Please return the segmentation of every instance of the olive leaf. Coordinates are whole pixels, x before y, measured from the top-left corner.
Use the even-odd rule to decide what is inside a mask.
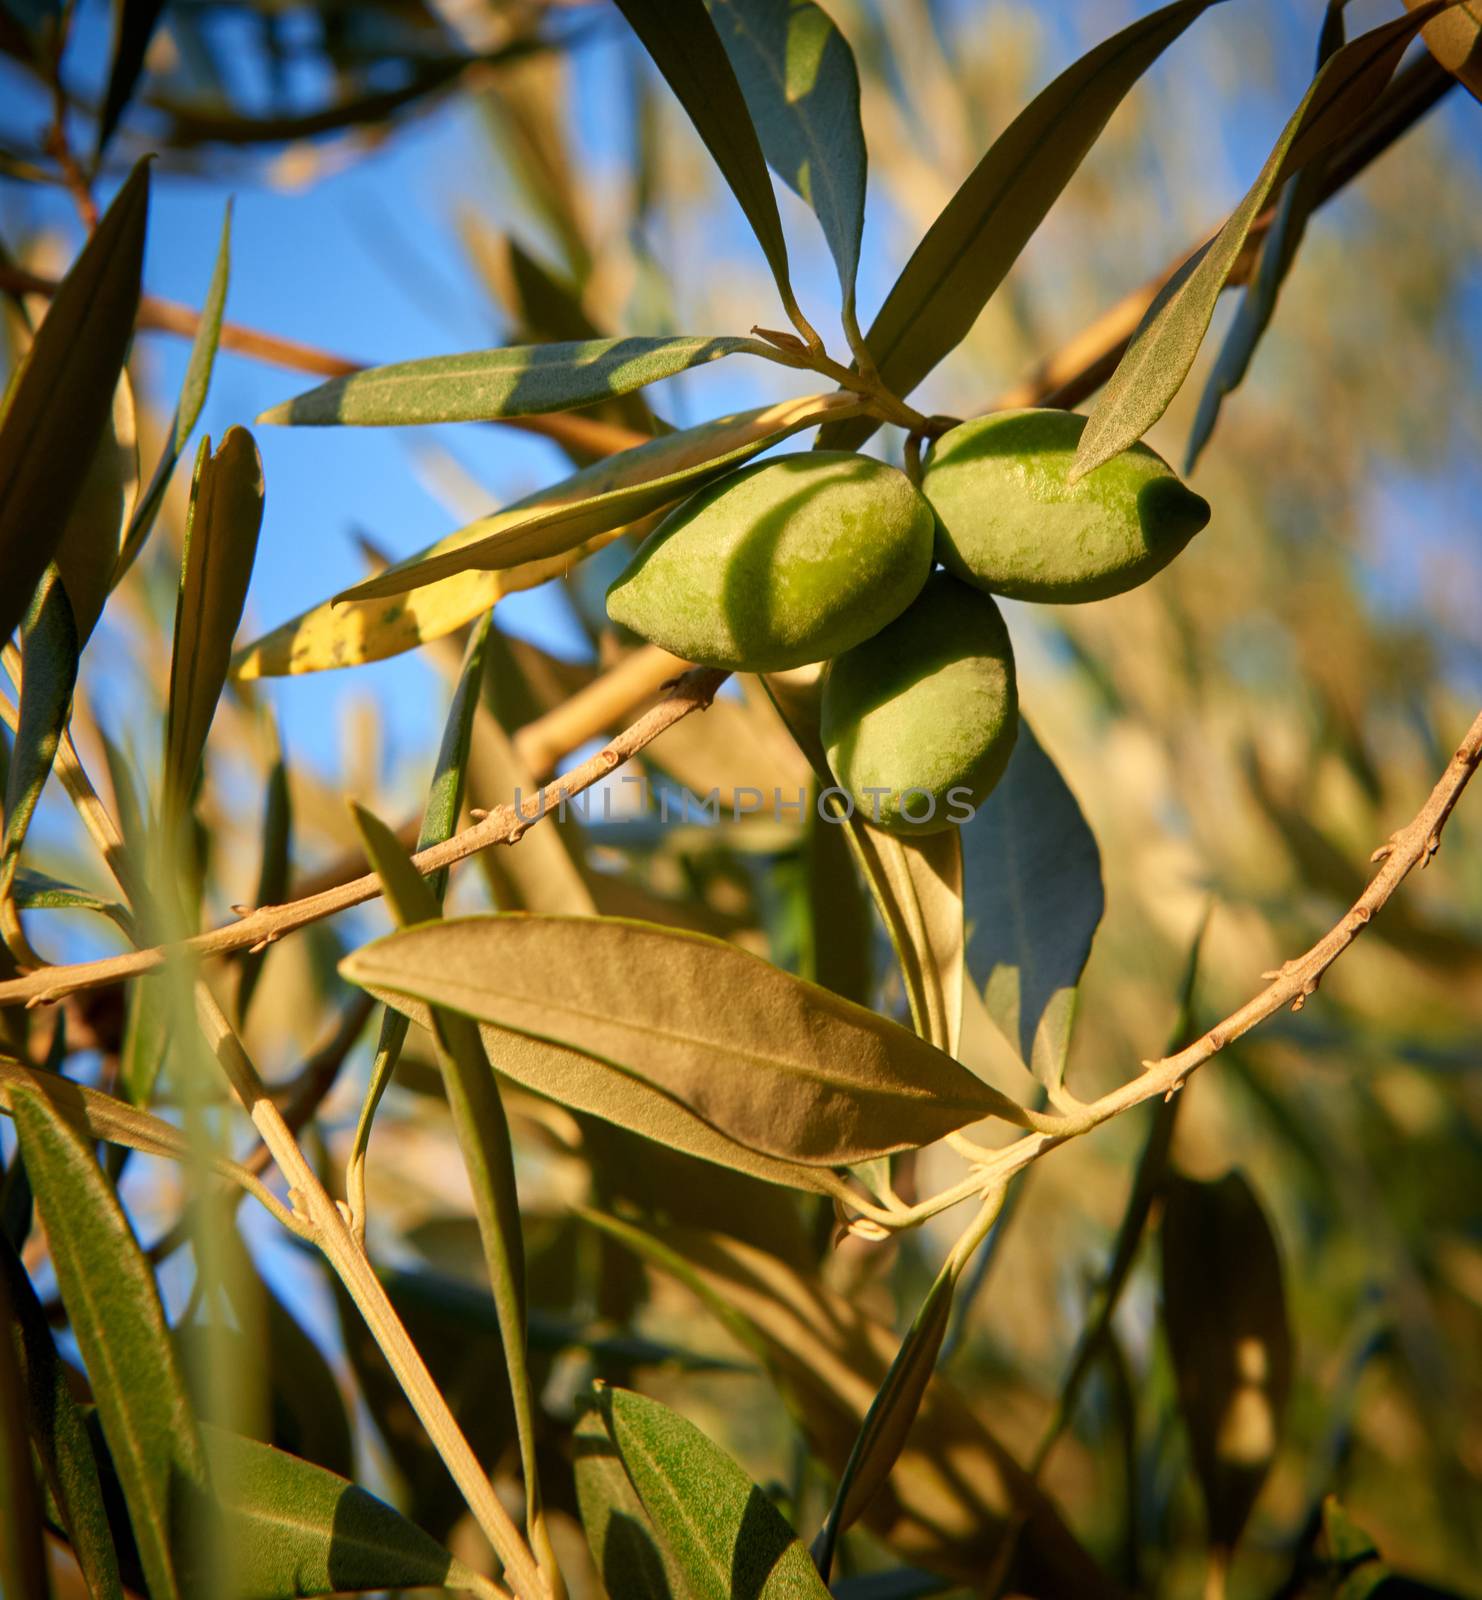
[[[81,649],[91,635],[110,592],[121,547],[138,496],[140,472],[135,409],[132,386],[126,370],[120,373],[111,411],[56,551],[55,563],[72,609]]]
[[[1293,264],[1312,211],[1321,203],[1329,153],[1321,152],[1286,183],[1276,216],[1264,239],[1255,272],[1246,287],[1200,399],[1185,456],[1185,474],[1191,473],[1213,432],[1225,397],[1241,385],[1260,341],[1274,313],[1279,290]],[[1317,72],[1345,41],[1343,13],[1347,0],[1328,0],[1319,40],[1316,67]]]
[[[627,337],[519,346],[408,361],[338,377],[260,414],[259,424],[397,426],[520,417],[582,407],[631,392],[684,371],[739,352],[775,359],[777,351],[757,340],[736,337]]]
[[[374,992],[455,1009],[498,1028],[580,1052],[614,1076],[646,1083],[738,1143],[783,1161],[837,1167],[929,1143],[973,1120],[995,1115],[1022,1124],[1026,1114],[936,1048],[882,1017],[791,976],[723,941],[623,919],[511,915],[464,918],[405,930],[362,948],[341,962],[342,974]]]
[[[772,169],[815,211],[833,256],[841,286],[846,327],[852,326],[867,184],[867,153],[860,117],[860,84],[852,50],[825,10],[811,0],[705,0],[737,77],[765,156]]]
[[[1383,89],[1416,31],[1451,0],[1435,2],[1369,32],[1336,51],[1322,67],[1278,139],[1254,184],[1216,235],[1170,280],[1149,308],[1087,422],[1068,481],[1074,483],[1139,440],[1161,418],[1190,371],[1220,295],[1270,194],[1286,179],[1328,148]]]
[[[1293,1352],[1278,1245],[1255,1192],[1241,1173],[1233,1171],[1210,1183],[1174,1174],[1167,1182],[1162,1228],[1163,1322],[1177,1380],[1179,1400],[1207,1510],[1210,1545],[1226,1553],[1235,1547],[1275,1457],[1291,1383]]]
[[[966,964],[996,1026],[1053,1097],[1063,1082],[1079,981],[1105,906],[1099,849],[1072,793],[1024,720],[1003,778],[962,831],[967,929]]]
[[[192,344],[176,407],[158,462],[129,522],[113,577],[115,585],[129,569],[154,526],[175,469],[204,408],[217,355],[230,276],[232,202],[227,202],[216,259]]]
[[[8,639],[26,612],[37,587],[62,538],[110,416],[138,306],[149,191],[148,162],[136,166],[63,281],[7,394],[0,424],[0,643]]]
[[[364,602],[339,597],[303,613],[239,652],[233,668],[241,678],[285,675],[351,666],[396,655],[461,627],[511,593],[524,591],[568,573],[574,563],[620,536],[621,523],[571,548],[559,523],[548,536],[557,553],[522,562],[506,571],[464,571],[432,581],[419,572],[417,588]],[[596,463],[551,489],[532,495],[430,547],[392,571],[400,572],[448,554],[454,567],[473,566],[460,555],[464,546],[519,526],[545,506],[560,515],[568,502],[589,501],[660,476],[670,479],[674,499],[684,494],[709,472],[718,473],[828,415],[852,411],[855,401],[849,396],[821,395],[762,407],[669,435]],[[697,478],[685,477],[695,467]]]
[[[128,908],[121,903],[54,878],[45,873],[23,867],[16,872],[12,884],[13,898],[21,910],[86,910],[105,916],[128,937],[133,940],[134,922]]]
[[[164,0],[113,0],[113,36],[108,81],[97,127],[94,151],[94,168],[98,167],[123,114],[133,95],[143,68],[150,41],[164,8]]]
[[[625,1470],[617,1448],[596,1405],[589,1403],[580,1415],[572,1435],[575,1483],[580,1515],[590,1551],[606,1593],[638,1600],[673,1600],[685,1591],[684,1575],[659,1538]]]
[[[624,1389],[598,1386],[596,1401],[605,1429],[632,1487],[694,1600],[733,1600],[740,1594],[760,1600],[826,1600],[827,1593],[805,1548],[776,1507],[732,1460],[691,1423],[658,1402]]]
[[[49,1593],[43,1516],[32,1461],[30,1404],[20,1354],[10,1332],[15,1320],[5,1273],[0,1272],[0,1503],[5,1506],[4,1538],[0,1538],[0,1591],[19,1600],[45,1600]],[[0,1249],[9,1250],[8,1238]]]
[[[178,1570],[183,1489],[206,1494],[206,1463],[152,1275],[116,1197],[83,1139],[46,1096],[31,1088],[14,1087],[10,1096],[18,1140],[45,1224],[56,1276],[70,1324],[93,1385],[103,1429],[122,1486],[150,1595],[162,1600],[181,1594]]]
[[[289,895],[292,843],[292,802],[288,771],[275,729],[271,729],[275,754],[268,773],[264,797],[259,870],[253,904],[258,907],[282,903]],[[236,1011],[239,1028],[246,1017],[266,960],[267,950],[243,953],[239,961],[236,997]]]
[[[769,264],[784,306],[795,324],[806,328],[790,283],[786,243],[764,153],[734,69],[706,9],[705,0],[615,0],[618,7],[685,110],[743,210]]]
[[[41,1302],[9,1237],[0,1228],[0,1300],[6,1301],[6,1316],[0,1320],[0,1340],[9,1346],[23,1383],[30,1442],[44,1478],[53,1514],[62,1527],[93,1600],[122,1600],[123,1591],[92,1443],[73,1393],[70,1370],[59,1354]],[[9,1494],[4,1503],[12,1514],[17,1501]]]
[[[473,567],[511,568],[570,552],[596,536],[627,527],[685,497],[752,458],[763,449],[818,421],[821,414],[839,407],[827,397],[810,398],[762,408],[659,437],[581,471],[547,491],[465,527],[418,556],[395,565],[335,597],[335,605],[401,594]],[[844,406],[853,409],[853,399],[844,397]]]
[[[201,1434],[223,1520],[223,1541],[231,1563],[230,1590],[242,1600],[274,1600],[374,1590],[433,1587],[493,1594],[493,1587],[387,1504],[333,1472],[262,1442],[204,1423]]]
[[[263,466],[253,437],[245,428],[232,427],[213,457],[209,438],[203,440],[196,464],[176,609],[165,740],[164,791],[166,813],[178,816],[188,808],[214,714],[228,675],[232,639],[242,614],[255,557],[264,504]]]
[[[1049,84],[995,141],[926,233],[895,283],[866,335],[866,345],[881,376],[891,391],[904,397],[960,344],[1130,89],[1157,59],[1215,0],[1180,0],[1136,21],[1089,52]],[[878,424],[871,418],[834,424],[820,432],[819,448],[854,448],[868,439]]]

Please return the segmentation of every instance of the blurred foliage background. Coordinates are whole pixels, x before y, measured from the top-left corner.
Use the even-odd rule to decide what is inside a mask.
[[[1193,1011],[1207,1026],[1334,921],[1362,885],[1369,854],[1429,791],[1482,686],[1482,110],[1459,88],[1314,219],[1266,340],[1192,480],[1216,508],[1212,527],[1158,580],[1118,600],[1055,611],[1008,606],[1027,714],[1081,802],[1100,844],[1108,907],[1082,988],[1070,1084],[1089,1099],[1165,1048],[1194,936],[1207,912]],[[765,265],[696,137],[611,9],[574,0],[306,5],[179,0],[167,7],[99,183],[103,197],[139,151],[159,151],[145,289],[199,306],[228,194],[237,197],[228,321],[365,362],[598,330],[740,332],[779,318]],[[1277,1227],[1297,1351],[1288,1429],[1234,1574],[1235,1594],[1283,1594],[1323,1494],[1335,1491],[1393,1566],[1458,1594],[1482,1592],[1482,822],[1465,802],[1433,870],[1409,883],[1309,1005],[1230,1048],[1175,1101],[1174,1162],[1200,1177],[1243,1168]],[[577,1204],[729,1232],[895,1329],[909,1320],[959,1222],[955,1214],[890,1243],[832,1242],[813,1202],[707,1171],[525,1095],[512,1095],[544,1412],[562,1419],[587,1374],[636,1383],[699,1421],[811,1527],[829,1499],[769,1378],[695,1295],[584,1224]],[[1321,5],[1239,0],[1203,18],[1134,91],[971,336],[915,398],[928,412],[979,412],[1218,221],[1246,185],[1309,76]],[[208,923],[333,870],[355,848],[344,793],[399,822],[420,810],[458,652],[451,644],[366,669],[240,686],[220,711],[203,795]],[[731,936],[785,966],[829,978],[868,960],[879,1002],[900,1012],[899,981],[832,832],[768,818],[665,828],[615,788],[611,820],[550,826],[454,875],[451,905],[619,911]],[[860,62],[872,174],[860,299],[867,313],[991,137],[1053,72],[1138,12],[1128,0],[831,0]],[[269,505],[248,609],[254,633],[565,469],[554,443],[515,429],[471,425],[402,432],[262,432]],[[1033,1169],[994,1239],[945,1363],[961,1401],[1023,1461],[1041,1438],[1109,1251],[1151,1112],[1137,1111]],[[1201,1581],[1205,1534],[1157,1313],[1156,1252],[1143,1251],[1098,1364],[1042,1479],[1084,1541],[1142,1593],[1187,1594]],[[513,1465],[467,1193],[428,1056],[413,1040],[371,1146],[371,1246],[479,1450]],[[477,1542],[362,1340],[345,1339],[327,1274],[249,1206],[241,1230],[276,1303],[266,1360],[278,1434],[390,1495],[436,1535]],[[472,805],[505,800],[544,763],[527,729],[628,648],[605,626],[600,594],[622,558],[615,548],[558,583],[500,604],[469,777]],[[334,961],[384,922],[367,909],[270,948],[244,1026],[265,1073],[316,1104],[309,1125],[327,1171],[344,1159],[374,1041]],[[93,773],[155,770],[185,485],[177,480],[164,522],[86,654],[74,734]],[[65,190],[42,181],[48,96],[20,60],[0,59],[0,233],[7,269],[55,276],[79,238]],[[797,785],[799,761],[762,696],[744,682],[645,752],[645,772],[692,788]],[[38,1060],[63,1026],[72,1075],[129,1090],[141,1056],[114,991],[18,1022]],[[758,402],[790,377],[729,364],[651,390],[653,409],[676,424]],[[203,424],[214,435],[306,382],[227,343]],[[184,365],[184,340],[146,332],[132,356],[145,460],[153,460]],[[144,1242],[170,1234],[185,1196],[178,1168],[132,1156],[121,1189]],[[63,800],[49,789],[34,842],[48,872],[103,891],[106,880]],[[98,102],[108,61],[108,12],[79,7],[63,77],[81,107]],[[779,192],[805,306],[826,306],[833,271],[802,204]],[[31,940],[53,960],[118,948],[90,917],[51,911],[27,918]],[[291,870],[260,885],[264,813],[281,749],[291,801]],[[1228,304],[1188,388],[1149,442],[1178,463]],[[595,1593],[562,1477],[552,1465],[558,1539],[578,1592]],[[182,1340],[198,1308],[189,1248],[160,1267]],[[1031,1089],[970,1011],[973,1062],[1019,1096]],[[924,1193],[958,1175],[929,1151],[899,1183]],[[1393,14],[1376,0],[1352,0],[1350,33]],[[855,1535],[843,1570],[881,1566],[881,1550]],[[12,355],[22,341],[23,294],[5,312]],[[5,12],[0,47],[15,57],[19,6]],[[962,1542],[939,1526],[908,1557]]]

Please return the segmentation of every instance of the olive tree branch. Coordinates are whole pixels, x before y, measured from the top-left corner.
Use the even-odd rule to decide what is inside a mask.
[[[162,945],[99,960],[46,967],[0,984],[0,1005],[50,1003],[66,995],[159,969],[172,955],[187,954],[199,959],[264,948],[289,932],[380,896],[381,881],[373,872],[283,905],[261,907],[228,924],[171,945]],[[684,674],[667,697],[606,744],[603,749],[523,802],[521,809],[501,804],[449,839],[415,854],[413,864],[424,875],[455,864],[495,844],[516,843],[525,831],[570,798],[600,781],[685,717],[708,706],[728,673],[698,668]]]

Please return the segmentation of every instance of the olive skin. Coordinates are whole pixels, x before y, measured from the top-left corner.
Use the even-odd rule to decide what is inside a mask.
[[[877,635],[832,661],[823,683],[820,732],[834,779],[854,800],[857,815],[890,833],[915,836],[939,832],[966,820],[999,781],[1011,754],[1018,727],[1016,672],[1008,630],[992,598],[938,571],[907,610]]]
[[[706,667],[759,672],[784,670],[833,657],[876,633],[914,600],[933,565],[934,518],[926,499],[898,469],[852,452],[800,453],[753,464],[700,491],[670,514],[642,545],[629,566],[606,592],[609,618],[676,655]]]
[[[1203,498],[1187,488],[1160,457],[1142,444],[1134,445],[1072,485],[1066,482],[1087,419],[1075,413],[1047,408],[1001,412],[960,425],[938,439],[926,458],[922,483],[938,519],[936,555],[945,567],[985,591],[1021,600],[1056,604],[1099,600],[1131,590],[1162,570],[1208,522],[1211,508]]]

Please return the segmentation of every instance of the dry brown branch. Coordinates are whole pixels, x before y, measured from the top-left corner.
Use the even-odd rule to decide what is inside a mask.
[[[160,946],[90,962],[47,967],[0,985],[0,1005],[50,1003],[66,995],[156,970],[176,951],[199,959],[264,947],[289,932],[380,896],[382,884],[372,872],[316,894],[284,905],[258,908],[232,923],[194,937],[177,946]],[[498,843],[516,843],[526,830],[566,799],[581,793],[611,773],[684,717],[708,706],[727,674],[709,669],[687,672],[668,696],[589,759],[524,802],[522,813],[509,804],[495,808],[468,828],[412,857],[419,871],[426,874],[452,865]]]

